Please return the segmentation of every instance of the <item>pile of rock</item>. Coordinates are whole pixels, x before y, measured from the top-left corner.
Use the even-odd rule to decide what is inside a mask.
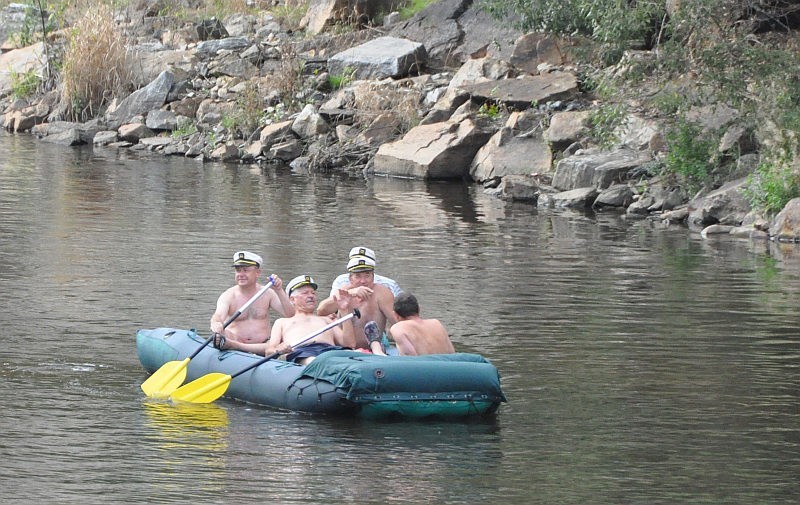
[[[572,50],[576,41],[519,32],[492,19],[469,0],[442,0],[405,22],[394,14],[385,17],[385,25],[334,36],[324,31],[348,12],[363,20],[375,14],[358,10],[364,2],[319,0],[312,2],[302,24],[309,38],[297,39],[270,14],[234,16],[223,21],[205,19],[177,30],[164,29],[156,18],[137,11],[120,21],[136,43],[129,48],[139,68],[137,90],[110,106],[102,116],[83,123],[62,122],[55,91],[32,102],[11,99],[8,75],[0,78],[0,96],[5,96],[0,125],[13,132],[32,132],[46,141],[72,145],[87,143],[108,148],[146,149],[161,153],[229,162],[290,164],[297,171],[343,170],[427,179],[471,179],[499,197],[543,206],[601,210],[615,207],[634,217],[647,217],[699,227],[705,235],[722,233],[794,241],[800,240],[796,201],[771,223],[752,214],[743,193],[744,177],[730,182],[710,193],[691,198],[680,188],[661,180],[655,168],[666,147],[661,126],[654,120],[632,113],[617,132],[618,145],[602,148],[590,142],[591,110],[599,105],[582,91]],[[718,107],[696,113],[716,128],[729,128],[720,150],[735,150],[744,176],[757,162],[757,155],[735,123],[736,111]],[[289,56],[303,62],[308,85],[296,91],[292,99],[306,104],[293,114],[283,116],[276,83]],[[237,112],[248,88],[266,99],[273,119],[246,132],[225,126],[225,118]],[[41,44],[0,54],[0,67],[19,73],[41,64]],[[341,89],[329,89],[330,75],[345,78]],[[393,5],[373,5],[376,13]]]

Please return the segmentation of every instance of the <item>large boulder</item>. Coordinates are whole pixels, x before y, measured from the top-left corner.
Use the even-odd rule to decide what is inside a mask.
[[[109,129],[116,129],[123,124],[130,121],[134,117],[138,115],[146,116],[150,111],[159,109],[165,104],[167,97],[174,82],[174,75],[170,72],[164,70],[158,77],[143,88],[137,90],[120,102],[116,108],[107,112],[105,120]]]
[[[22,75],[32,71],[39,76],[44,75],[46,58],[43,44],[37,43],[24,48],[17,49],[4,53],[0,53],[0,97],[11,94],[15,75]]]
[[[514,79],[504,79],[463,85],[459,87],[478,100],[497,102],[518,110],[523,110],[537,104],[545,103],[556,100],[568,100],[574,98],[578,93],[578,83],[577,76],[570,72],[554,72],[546,74],[531,76],[524,76]]]
[[[538,115],[530,113],[513,113],[504,127],[499,130],[477,153],[470,166],[470,175],[474,181],[482,182],[497,177],[502,177],[512,175],[528,175],[550,172],[552,167],[552,154],[549,146],[542,136],[540,128],[536,128],[537,120],[542,119]]]
[[[779,212],[772,222],[769,232],[771,237],[775,240],[782,242],[800,242],[800,198],[794,198],[788,202],[786,206]]]
[[[688,224],[694,226],[700,226],[704,227],[713,224],[719,224],[737,226],[741,225],[746,215],[751,211],[751,207],[744,193],[747,186],[746,177],[727,183],[706,195],[696,198],[689,203],[690,213],[688,217]]]
[[[378,174],[426,179],[461,179],[467,176],[471,160],[492,134],[468,118],[459,122],[450,121],[418,126],[412,129],[402,138],[394,142],[383,144],[378,150],[374,158],[374,171]]]
[[[410,40],[391,37],[380,37],[336,54],[328,60],[328,69],[331,75],[340,76],[348,75],[356,79],[383,79],[389,77],[397,78],[405,76],[425,66],[427,56],[423,45]]]
[[[393,10],[398,8],[405,3],[398,0],[316,0],[309,3],[306,13],[300,22],[300,26],[309,34],[315,35],[338,23],[351,23],[366,22],[374,19],[381,14],[387,14]],[[287,2],[288,8],[293,2]],[[299,8],[300,3],[295,2]]]
[[[513,23],[496,22],[478,3],[471,0],[441,0],[432,3],[409,20],[398,24],[393,27],[391,35],[408,38],[424,44],[432,66],[439,68],[450,68],[457,67],[471,59],[489,55],[498,59],[509,60],[514,42],[521,32],[513,28]]]
[[[560,190],[569,190],[593,186],[598,189],[605,189],[616,183],[625,182],[628,178],[628,173],[633,169],[641,166],[651,160],[649,153],[626,149],[620,149],[612,151],[596,151],[580,152],[558,161],[552,183],[553,187]]]

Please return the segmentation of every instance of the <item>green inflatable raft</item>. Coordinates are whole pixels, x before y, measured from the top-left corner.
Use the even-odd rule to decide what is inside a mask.
[[[325,352],[306,366],[278,360],[271,360],[233,379],[225,394],[228,398],[262,406],[319,414],[350,416],[378,419],[391,418],[423,419],[428,418],[466,418],[492,416],[506,399],[502,391],[498,369],[487,360],[478,354],[461,353],[408,357],[400,356],[377,356],[356,351],[341,350]],[[196,351],[206,340],[192,330],[170,328],[140,329],[136,336],[137,353],[144,368],[151,373],[168,361],[183,360]],[[207,345],[188,363],[186,383],[214,371],[232,375],[264,357],[238,351],[220,351]]]

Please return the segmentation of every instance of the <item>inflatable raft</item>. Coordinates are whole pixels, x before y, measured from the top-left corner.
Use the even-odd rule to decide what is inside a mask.
[[[341,350],[323,353],[306,366],[279,360],[271,360],[233,379],[224,396],[248,403],[302,412],[375,418],[467,418],[493,415],[506,399],[501,389],[499,373],[489,361],[477,354],[461,353],[410,357],[396,356],[377,356],[354,351]],[[150,374],[169,361],[186,359],[206,341],[193,330],[157,328],[138,330],[136,338],[137,352],[142,365]],[[208,345],[188,363],[186,383],[209,373],[216,372],[232,375],[264,357],[238,351],[220,351]]]

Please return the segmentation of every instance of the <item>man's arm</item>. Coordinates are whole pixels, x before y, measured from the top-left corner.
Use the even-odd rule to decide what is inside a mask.
[[[378,306],[380,310],[386,318],[387,322],[387,329],[392,325],[396,323],[397,321],[396,315],[393,308],[394,300],[394,296],[390,290],[384,286],[379,286],[384,289],[379,289],[378,298]]]
[[[271,297],[270,303],[270,307],[284,317],[292,317],[295,313],[295,309],[284,289],[282,281],[276,274],[272,274],[271,277],[273,281],[272,289],[276,295],[275,297]]]
[[[230,308],[230,297],[229,290],[225,290],[218,298],[215,311],[210,320],[210,328],[212,332],[217,333],[224,334],[224,328],[223,330],[224,321],[227,319]]]
[[[279,351],[281,355],[291,351],[291,347],[286,344],[283,339],[283,334],[284,318],[276,320],[272,328],[271,334],[269,339],[266,343],[265,356]]]
[[[356,343],[354,325],[354,319],[352,318],[342,323],[334,329],[335,342],[342,347],[355,348]],[[337,294],[336,300],[337,304],[337,308],[341,318],[353,312],[353,301],[346,290],[340,289]]]

